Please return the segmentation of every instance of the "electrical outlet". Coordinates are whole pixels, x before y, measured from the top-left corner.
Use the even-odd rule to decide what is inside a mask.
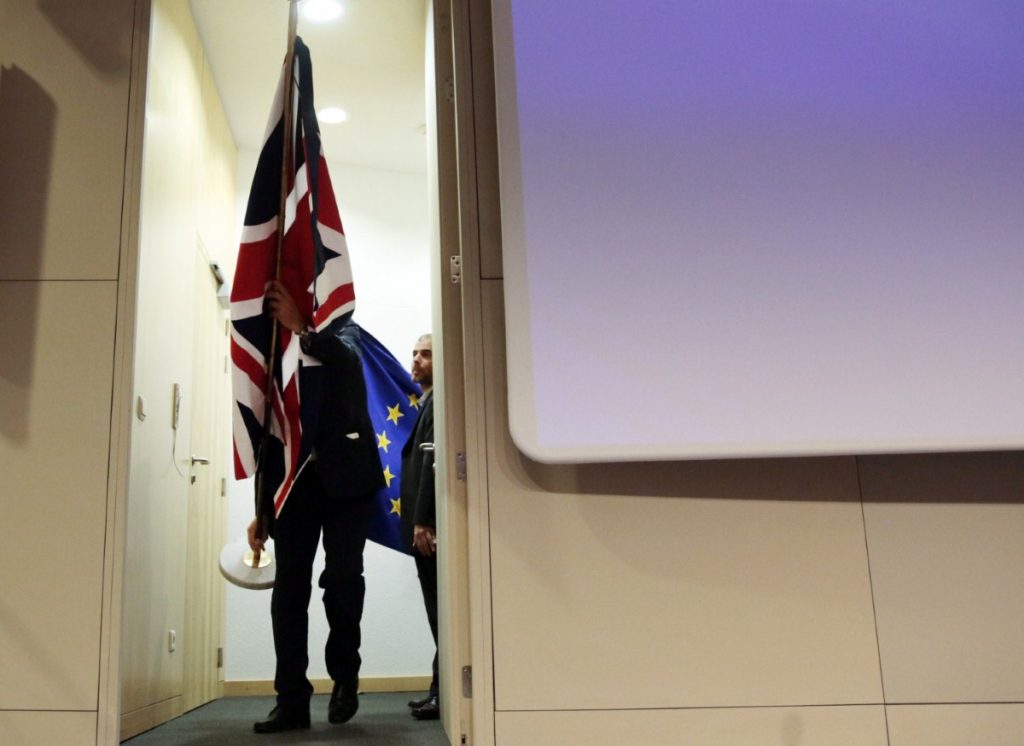
[[[168,649],[169,653],[174,653],[176,649],[176,632],[174,629],[170,629],[168,633]]]
[[[174,382],[172,391],[173,399],[172,424],[172,429],[177,430],[179,425],[180,419],[181,397],[180,385]]]

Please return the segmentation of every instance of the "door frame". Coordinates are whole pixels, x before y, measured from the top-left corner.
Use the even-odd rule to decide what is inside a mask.
[[[444,0],[436,0],[428,5],[427,121],[432,123],[428,145],[428,185],[432,265],[433,328],[441,333],[434,335],[435,407],[435,437],[438,468],[435,475],[438,499],[439,567],[439,648],[442,721],[452,743],[470,743],[473,731],[472,702],[463,686],[463,671],[471,666],[468,593],[469,581],[466,478],[463,464],[466,451],[464,359],[462,317],[462,284],[453,280],[453,269],[462,259],[455,100],[453,93],[452,18],[450,5]]]
[[[442,647],[457,653],[442,656],[442,686],[447,676],[449,693],[442,692],[446,732],[466,737],[462,744],[494,745],[495,701],[492,648],[489,524],[484,359],[483,280],[495,278],[494,259],[500,260],[500,218],[497,200],[497,161],[490,7],[489,0],[433,0],[434,18],[438,201],[439,226],[435,292],[441,307],[435,311],[435,326],[442,330],[441,376],[444,383],[446,434],[443,457],[446,482],[438,484],[451,490],[442,524],[451,555],[460,557],[460,564],[442,568],[450,587],[442,587]],[[459,260],[459,279],[453,279],[452,261]],[[443,606],[446,601],[452,613],[446,624]],[[470,669],[463,683],[463,667]]]

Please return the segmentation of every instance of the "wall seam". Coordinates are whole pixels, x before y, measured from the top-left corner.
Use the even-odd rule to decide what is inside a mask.
[[[886,702],[885,683],[877,615],[877,607],[875,599],[869,541],[868,536],[864,497],[861,479],[860,456],[854,456],[854,465],[856,476],[858,497],[860,504],[867,570],[873,622],[876,641],[876,648],[878,663],[878,668],[882,698],[881,704],[882,708],[886,735],[886,743],[891,745],[891,738],[889,730],[888,712]]]

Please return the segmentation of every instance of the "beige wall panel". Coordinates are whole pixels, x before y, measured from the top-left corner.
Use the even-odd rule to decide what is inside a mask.
[[[0,507],[5,529],[0,546],[0,651],[0,709],[96,709],[111,394],[116,286],[114,282],[0,282],[0,335],[5,348],[0,360]]]
[[[497,746],[586,744],[590,746],[621,746],[625,744],[707,746],[887,746],[885,718],[882,706],[856,706],[852,707],[699,709],[689,710],[655,710],[588,712],[497,712],[495,724]]]
[[[1024,704],[950,705],[889,706],[887,714],[889,729],[889,746],[965,746],[974,744],[986,746],[1020,746],[1024,741]]]
[[[516,451],[508,435],[500,282],[486,281],[485,288],[488,435],[495,683],[497,710],[757,706],[875,703],[882,701],[862,519],[854,459],[790,459],[576,466],[549,466],[531,462]],[[608,393],[595,389],[595,402]]]
[[[860,463],[886,701],[892,703],[1024,701],[1024,587],[1020,573],[1024,558],[1024,453],[939,454],[861,458]]]
[[[14,746],[92,746],[96,743],[96,712],[8,712],[0,711],[0,742]]]
[[[5,178],[0,181],[0,256],[0,279],[113,279],[117,277],[123,189],[134,0],[4,0],[0,5],[0,156]]]

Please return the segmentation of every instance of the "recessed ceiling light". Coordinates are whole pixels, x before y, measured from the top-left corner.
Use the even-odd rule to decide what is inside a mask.
[[[341,123],[347,121],[349,115],[345,110],[338,107],[325,107],[318,112],[318,118],[320,122],[331,124]]]
[[[339,0],[302,0],[299,7],[305,19],[316,22],[324,22],[336,19],[342,15],[342,8]]]

